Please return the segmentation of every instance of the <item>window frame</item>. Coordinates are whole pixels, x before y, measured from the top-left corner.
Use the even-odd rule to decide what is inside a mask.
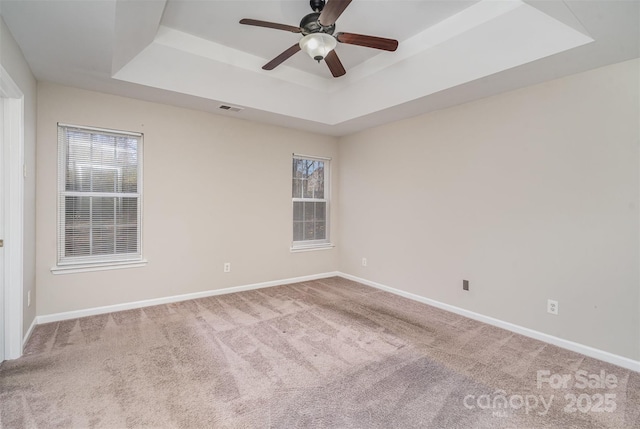
[[[293,153],[291,162],[298,159],[313,161],[322,161],[324,164],[323,168],[324,198],[303,198],[293,197],[293,191],[291,194],[291,246],[290,250],[293,252],[328,249],[335,247],[331,242],[330,226],[331,200],[331,158],[318,156],[308,155]],[[324,239],[306,240],[295,241],[293,236],[294,216],[294,204],[297,202],[325,202],[325,229],[326,233]],[[293,184],[294,177],[292,175],[291,179]]]
[[[70,273],[136,267],[146,265],[147,261],[143,258],[143,181],[144,137],[143,133],[68,124],[58,123],[57,128],[58,143],[57,188],[56,193],[57,203],[56,244],[57,250],[56,265],[50,270],[54,274]],[[101,197],[111,197],[120,194],[120,198],[137,198],[137,231],[136,238],[138,251],[134,253],[81,256],[65,257],[66,233],[65,197],[70,196]],[[65,134],[70,130],[104,135],[134,137],[138,140],[136,151],[137,163],[137,177],[136,192],[105,192],[67,191],[66,187],[67,165],[67,156],[69,149],[69,140]]]

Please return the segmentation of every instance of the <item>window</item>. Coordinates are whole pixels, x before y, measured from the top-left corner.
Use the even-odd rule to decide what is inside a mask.
[[[328,211],[329,207],[329,192],[328,188],[329,178],[329,159],[311,157],[299,155],[293,155],[292,182],[293,220],[293,249],[302,248],[325,247],[330,246],[329,239]]]
[[[58,124],[58,150],[59,154],[58,175],[58,268],[98,266],[142,262],[141,241],[142,155],[142,134]]]

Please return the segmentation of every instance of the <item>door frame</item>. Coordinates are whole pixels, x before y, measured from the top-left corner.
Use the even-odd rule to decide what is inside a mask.
[[[4,303],[4,356],[0,357],[0,361],[4,359],[16,359],[22,355],[23,347],[23,274],[24,202],[24,94],[11,78],[4,68],[0,64],[0,101],[4,103],[4,132],[2,138],[2,144],[4,152],[4,163],[3,167],[4,181],[4,224],[5,230],[4,245],[4,276],[3,283]]]

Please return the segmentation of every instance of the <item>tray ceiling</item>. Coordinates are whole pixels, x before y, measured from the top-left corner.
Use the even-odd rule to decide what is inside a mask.
[[[297,26],[301,18],[311,11],[307,0],[271,1],[193,1],[177,0],[13,1],[1,0],[0,11],[38,79],[101,91],[334,135],[343,135],[378,124],[441,108],[542,81],[639,56],[639,10],[637,1],[594,1],[586,2],[501,0],[461,1],[388,1],[354,0],[337,22],[337,30],[397,39],[401,43],[395,53],[342,44],[335,48],[348,73],[335,80],[324,63],[318,64],[301,52],[270,72],[260,67],[300,39],[299,34],[238,24],[240,18],[251,18]],[[221,104],[243,107],[240,112],[220,111]]]

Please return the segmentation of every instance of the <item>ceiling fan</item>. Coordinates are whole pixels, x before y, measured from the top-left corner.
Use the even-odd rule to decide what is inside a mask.
[[[353,0],[329,0],[325,5],[325,0],[309,0],[313,12],[302,18],[299,27],[252,19],[240,19],[240,24],[256,26],[288,31],[294,33],[300,33],[304,36],[300,41],[286,50],[262,67],[265,70],[272,70],[299,51],[303,50],[318,62],[324,60],[334,77],[340,77],[346,73],[344,68],[334,49],[338,42],[389,51],[396,51],[398,44],[397,40],[351,33],[339,32],[334,35],[335,29],[335,22]]]

